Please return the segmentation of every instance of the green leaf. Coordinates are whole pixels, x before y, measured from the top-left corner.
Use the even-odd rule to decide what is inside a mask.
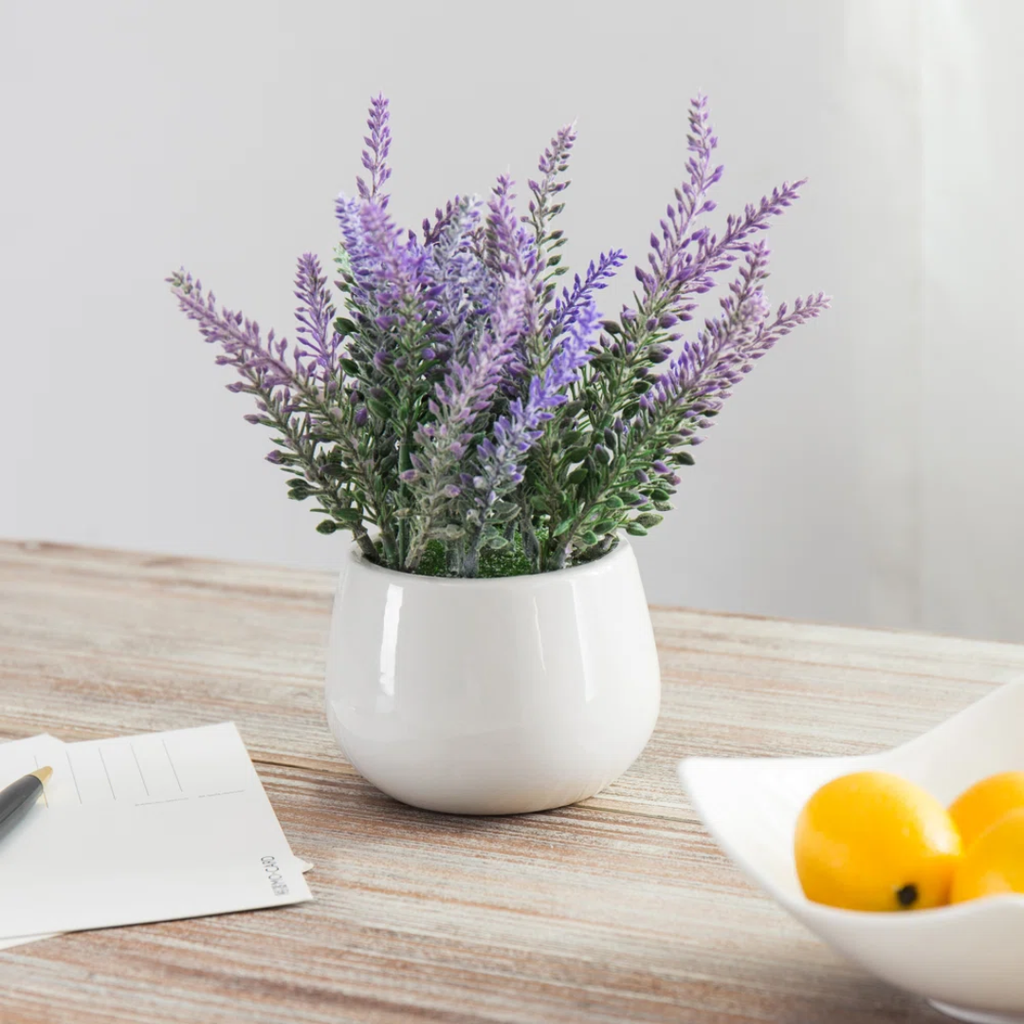
[[[322,534],[333,534],[338,528],[338,524],[331,520],[325,520],[317,525],[316,530]]]
[[[553,530],[551,536],[554,537],[558,537],[564,534],[572,525],[573,520],[564,520]]]
[[[617,527],[616,521],[611,520],[603,520],[594,525],[593,532],[599,535],[606,535],[614,531]]]
[[[656,502],[664,502],[668,500],[672,492],[662,487],[657,487],[650,491],[650,497]]]
[[[359,374],[360,370],[359,364],[354,360],[346,357],[339,361],[341,366],[349,376],[356,376]]]
[[[653,513],[645,513],[636,517],[635,522],[648,529],[652,528],[663,521],[663,516]]]
[[[584,447],[575,447],[567,451],[565,458],[570,463],[575,463],[582,462],[586,457],[588,453],[588,449]]]
[[[639,410],[639,402],[633,401],[625,405],[622,410],[622,419],[630,419],[634,417]]]
[[[600,538],[594,531],[587,531],[580,534],[580,541],[587,546],[592,546],[599,543]]]
[[[335,517],[347,526],[357,525],[361,523],[363,518],[362,513],[358,508],[348,508],[344,509],[337,509],[334,513]]]
[[[673,455],[673,459],[677,465],[683,465],[690,466],[694,465],[695,461],[692,455],[688,452],[682,451],[684,452],[678,452]]]
[[[588,469],[584,466],[579,466],[571,473],[569,475],[567,479],[572,485],[580,485],[586,480],[589,473]]]
[[[391,411],[386,403],[377,399],[371,397],[367,397],[365,403],[370,412],[377,418],[384,421],[388,419]]]
[[[565,432],[561,436],[561,443],[567,448],[571,448],[578,445],[583,438],[583,432],[579,430],[570,430]]]
[[[618,495],[610,495],[603,502],[605,508],[611,510],[615,510],[623,508],[625,503]]]
[[[636,536],[645,536],[648,531],[637,521],[632,521],[626,525],[626,531],[629,535]]]
[[[643,499],[641,495],[633,491],[626,490],[619,493],[624,504],[634,505],[642,501]]]
[[[348,471],[346,467],[338,463],[326,463],[321,468],[321,472],[325,475],[331,478],[338,479],[348,475]]]
[[[347,335],[353,333],[357,330],[356,324],[348,318],[338,316],[333,323],[333,327],[336,332],[341,335]]]

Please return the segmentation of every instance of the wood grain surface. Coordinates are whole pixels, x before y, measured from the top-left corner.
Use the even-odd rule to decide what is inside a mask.
[[[637,765],[597,797],[569,808],[513,818],[475,819],[435,815],[398,805],[362,781],[340,755],[325,725],[321,678],[334,579],[319,573],[34,543],[0,542],[0,741],[47,731],[67,741],[235,720],[295,852],[316,865],[308,877],[315,901],[289,908],[62,936],[0,953],[0,1022],[187,1024],[239,1021],[298,1024],[412,1021],[776,1022],[818,1024],[939,1021],[937,1013],[841,960],[745,882],[703,831],[676,780],[675,763],[686,755],[830,755],[868,753],[917,735],[1024,671],[1024,647],[663,608],[653,609],[664,678],[663,711],[655,736]]]

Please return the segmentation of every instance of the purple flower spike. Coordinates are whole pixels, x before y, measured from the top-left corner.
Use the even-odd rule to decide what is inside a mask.
[[[706,221],[716,208],[709,192],[722,176],[706,101],[701,95],[690,104],[686,171],[650,237],[648,253],[635,270],[636,290],[617,320],[602,320],[596,300],[625,262],[623,251],[610,248],[562,286],[566,238],[556,221],[564,207],[576,125],[561,127],[541,154],[523,213],[517,212],[511,176],[501,176],[485,200],[455,196],[412,232],[394,222],[389,207],[391,133],[388,100],[379,95],[371,101],[355,196],[339,195],[334,206],[341,237],[327,273],[312,252],[300,256],[295,278],[297,333],[294,346],[239,312],[223,308],[184,270],[169,279],[181,309],[216,348],[215,361],[238,371],[230,391],[251,395],[255,406],[245,420],[271,428],[275,448],[265,458],[288,472],[290,497],[315,500],[325,536],[348,528],[366,560],[404,571],[423,571],[426,563],[456,575],[476,576],[492,553],[505,550],[538,573],[598,557],[612,547],[618,528],[641,536],[665,508],[679,475],[734,388],[779,339],[829,305],[820,293],[773,310],[764,292],[769,249],[757,236],[797,197],[801,183],[783,185],[714,229]],[[716,313],[697,331],[688,326],[723,271],[735,276]]]
[[[570,326],[579,314],[580,310],[592,303],[594,299],[594,292],[605,288],[618,269],[626,260],[626,253],[617,249],[600,255],[597,263],[591,261],[585,276],[581,279],[579,275],[575,276],[572,290],[564,289],[560,298],[556,300],[551,316],[551,329],[556,332],[563,330]]]
[[[338,360],[342,339],[333,329],[335,313],[327,288],[327,278],[322,272],[319,261],[314,255],[307,253],[299,258],[295,287],[295,295],[301,302],[295,313],[298,323],[297,334],[300,350],[305,350],[315,363],[315,375],[325,384],[336,376],[338,369]]]
[[[636,420],[640,426],[644,417],[656,418],[661,410],[674,407],[687,409],[690,428],[684,428],[680,435],[690,445],[701,443],[699,438],[690,435],[693,425],[705,430],[712,423],[703,414],[718,411],[731,389],[776,342],[795,327],[817,316],[828,307],[829,300],[821,294],[796,301],[791,311],[785,304],[780,306],[774,320],[770,320],[771,308],[761,287],[768,275],[767,266],[770,253],[764,241],[749,245],[745,263],[736,280],[730,285],[729,295],[721,300],[722,315],[707,322],[694,341],[685,342],[678,357],[671,362],[667,371],[655,379]],[[662,474],[662,463],[655,463],[652,468]]]
[[[379,95],[371,101],[370,112],[367,124],[370,134],[364,139],[367,149],[362,152],[362,165],[370,173],[370,181],[368,185],[362,178],[357,178],[357,186],[360,197],[365,200],[375,200],[382,209],[387,206],[389,197],[381,192],[382,187],[391,175],[391,170],[387,163],[391,141],[391,135],[389,125],[389,105],[387,99]]]

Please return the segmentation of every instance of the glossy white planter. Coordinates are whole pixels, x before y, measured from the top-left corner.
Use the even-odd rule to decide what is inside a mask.
[[[383,569],[363,561],[354,549],[347,554],[336,591],[328,660],[326,698],[329,724],[345,755],[367,780],[396,799],[425,809],[464,814],[504,814],[536,811],[569,804],[593,795],[624,772],[642,751],[653,730],[660,705],[660,676],[652,628],[639,571],[631,548],[623,538],[615,550],[595,563],[551,573],[502,579],[469,580],[422,577]]]

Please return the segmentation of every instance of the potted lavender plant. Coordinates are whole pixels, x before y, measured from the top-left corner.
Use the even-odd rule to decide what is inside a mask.
[[[487,201],[455,197],[417,232],[398,229],[388,213],[388,104],[381,96],[371,104],[358,196],[336,200],[341,239],[334,256],[341,314],[316,256],[301,256],[296,281],[297,345],[224,308],[183,270],[168,279],[183,311],[241,377],[228,388],[254,396],[257,411],[246,417],[276,434],[268,460],[286,470],[291,498],[314,501],[321,533],[350,532],[354,542],[344,560],[335,600],[327,674],[327,717],[343,751],[370,781],[400,800],[430,809],[467,813],[511,813],[555,807],[590,796],[625,771],[645,745],[657,719],[660,696],[658,662],[640,575],[626,536],[641,536],[660,522],[692,453],[733,387],[777,340],[827,307],[822,294],[771,310],[763,291],[769,252],[757,235],[797,197],[800,184],[785,184],[713,233],[700,220],[715,208],[707,193],[722,175],[704,98],[691,104],[688,171],[651,240],[648,267],[636,268],[637,290],[615,319],[601,319],[596,299],[626,258],[618,249],[603,254],[561,288],[563,233],[556,226],[576,129],[560,129],[541,158],[525,216],[515,214],[511,180],[501,176]],[[718,273],[736,271],[717,315],[688,337],[683,330]]]

